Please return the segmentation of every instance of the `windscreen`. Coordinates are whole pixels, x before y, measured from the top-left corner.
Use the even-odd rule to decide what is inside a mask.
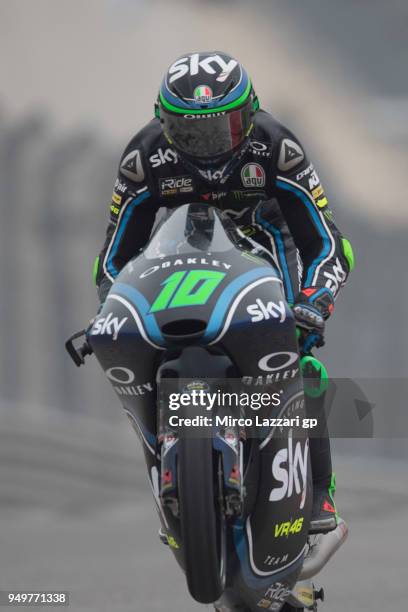
[[[168,211],[168,215],[160,224],[144,252],[145,258],[152,259],[165,256],[200,253],[201,254],[209,252],[214,253],[228,251],[240,246],[238,231],[228,219],[221,219],[220,213],[216,212],[212,207],[200,203],[184,205],[172,211]]]

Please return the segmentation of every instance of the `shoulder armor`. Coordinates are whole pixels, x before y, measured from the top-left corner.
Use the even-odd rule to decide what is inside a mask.
[[[142,182],[145,176],[142,163],[140,149],[135,149],[126,155],[121,162],[120,167],[120,172],[127,178],[134,182]]]
[[[298,143],[293,140],[289,138],[285,138],[281,141],[278,162],[278,169],[283,172],[286,172],[296,167],[305,159],[305,155],[302,148]]]
[[[156,147],[157,143],[164,140],[161,129],[160,123],[157,119],[153,119],[133,137],[127,146],[122,156],[119,168],[120,174],[127,179],[135,183],[140,183],[146,180],[146,176],[147,170],[146,165],[146,161],[151,153]]]

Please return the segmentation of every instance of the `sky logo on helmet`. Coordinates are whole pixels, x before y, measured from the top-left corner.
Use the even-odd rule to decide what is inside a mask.
[[[196,103],[208,104],[212,101],[213,95],[212,89],[209,86],[205,85],[201,85],[197,87],[196,87],[194,91],[194,99]]]
[[[237,61],[231,58],[226,61],[219,55],[206,56],[200,59],[200,53],[194,53],[188,56],[180,58],[171,65],[168,72],[170,76],[169,81],[170,84],[187,74],[194,76],[198,74],[200,70],[208,74],[213,75],[218,74],[216,80],[219,82],[224,82],[238,65]]]
[[[249,163],[244,166],[241,172],[242,183],[246,187],[261,187],[265,186],[265,172],[263,168],[258,164],[253,163]]]

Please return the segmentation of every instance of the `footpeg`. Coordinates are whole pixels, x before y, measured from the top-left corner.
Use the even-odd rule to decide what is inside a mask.
[[[323,587],[318,590],[314,590],[314,599],[316,600],[320,600],[323,602],[325,598],[325,595]]]

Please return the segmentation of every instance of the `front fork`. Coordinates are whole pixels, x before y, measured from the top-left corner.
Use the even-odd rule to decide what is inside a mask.
[[[245,489],[243,476],[244,472],[244,452],[245,434],[243,430],[235,427],[222,427],[212,429],[213,448],[216,455],[215,468],[215,477],[217,481],[218,500],[223,514],[228,518],[236,518],[242,516],[245,494]],[[179,434],[167,425],[166,412],[166,407],[160,407],[158,411],[159,418],[158,441],[160,452],[160,499],[163,509],[170,511],[174,518],[179,518],[178,490],[178,448]]]
[[[179,519],[178,488],[178,449],[179,433],[169,426],[167,394],[163,393],[163,401],[160,392],[161,384],[168,382],[192,381],[195,389],[200,386],[208,391],[211,386],[211,379],[222,380],[233,377],[233,365],[228,357],[211,353],[203,347],[196,346],[185,348],[177,358],[165,361],[158,369],[157,378],[160,399],[157,412],[158,418],[158,441],[160,457],[160,500],[164,510],[169,512],[173,519]],[[205,428],[205,435],[211,435],[215,457],[214,465],[215,467],[214,476],[217,480],[218,501],[225,516],[229,518],[240,517],[243,511],[245,492],[243,477],[244,469],[244,453],[245,431],[237,427],[219,427]],[[187,386],[183,384],[183,393]]]

